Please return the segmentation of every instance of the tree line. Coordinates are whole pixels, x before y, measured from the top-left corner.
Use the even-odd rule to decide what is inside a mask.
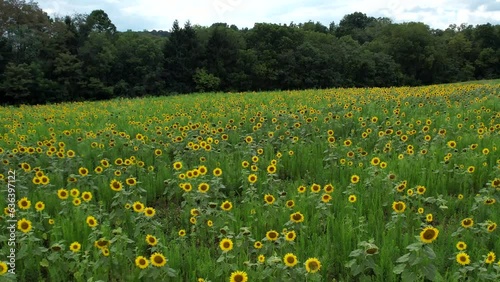
[[[118,32],[106,13],[102,10],[62,17],[49,17],[36,3],[22,0],[0,0],[0,99],[2,104],[31,104],[108,99],[116,97],[136,97],[210,91],[223,91],[227,92],[342,87],[360,87],[421,85],[500,77],[500,25],[485,24],[477,25],[450,25],[446,30],[434,29],[419,22],[393,23],[389,18],[375,18],[359,12],[346,15],[338,24],[332,23],[328,26],[313,21],[287,24],[257,23],[251,28],[242,28],[224,23],[215,23],[209,27],[194,25],[187,21],[182,27],[176,20],[169,31]]]

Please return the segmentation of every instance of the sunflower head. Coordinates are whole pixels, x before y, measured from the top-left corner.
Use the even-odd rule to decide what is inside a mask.
[[[420,234],[420,240],[424,243],[431,243],[438,238],[439,230],[434,227],[427,227],[423,229]]]

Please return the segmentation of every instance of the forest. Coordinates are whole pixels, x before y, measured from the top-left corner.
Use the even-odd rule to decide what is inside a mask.
[[[34,2],[19,0],[1,0],[0,8],[0,104],[40,104],[76,101],[168,95],[198,92],[230,92],[309,89],[314,88],[412,86],[496,78],[500,77],[500,26],[487,23],[474,26],[466,24],[453,24],[444,30],[434,29],[421,22],[394,23],[390,18],[377,18],[358,12],[346,15],[337,23],[331,22],[328,27],[319,22],[291,23],[287,24],[257,23],[251,28],[241,28],[225,23],[215,23],[208,27],[174,21],[169,30],[135,31],[119,31],[104,10],[95,10],[88,14],[77,14],[60,17],[51,17]]]

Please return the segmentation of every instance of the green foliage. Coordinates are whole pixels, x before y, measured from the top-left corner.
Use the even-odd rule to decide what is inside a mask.
[[[5,104],[31,104],[66,101],[104,99],[112,97],[133,97],[202,91],[240,92],[245,91],[306,89],[340,87],[371,87],[437,84],[500,77],[500,25],[484,24],[475,26],[467,25],[451,25],[446,30],[432,29],[423,23],[412,22],[397,24],[386,18],[377,18],[358,12],[345,15],[337,25],[332,21],[328,27],[315,21],[285,24],[257,23],[251,28],[238,29],[235,25],[216,23],[208,27],[194,26],[188,21],[181,27],[175,20],[170,31],[119,32],[105,11],[96,9],[90,13],[51,18],[35,2],[20,0],[0,1],[0,96]]]

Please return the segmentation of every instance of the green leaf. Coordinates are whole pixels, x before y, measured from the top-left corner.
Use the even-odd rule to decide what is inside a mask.
[[[402,263],[404,264],[400,264],[396,266],[393,270],[393,273],[398,274],[400,274],[405,270],[406,264]]]
[[[416,281],[418,277],[417,276],[416,274],[410,271],[407,270],[402,273],[401,280],[405,282],[411,282]]]
[[[49,262],[45,257],[44,260],[43,258],[41,262],[40,260],[40,266],[45,267],[49,267]]]
[[[435,259],[436,257],[436,255],[432,248],[432,247],[428,246],[430,245],[425,245],[423,249],[424,253],[427,255],[429,259]]]
[[[396,263],[403,263],[408,261],[410,257],[410,253],[407,253],[396,260]]]
[[[432,264],[429,264],[423,267],[423,273],[428,280],[435,281],[437,271],[436,267]]]
[[[421,249],[423,244],[422,242],[417,242],[412,244],[411,244],[405,248],[408,248],[406,249],[413,251]]]

